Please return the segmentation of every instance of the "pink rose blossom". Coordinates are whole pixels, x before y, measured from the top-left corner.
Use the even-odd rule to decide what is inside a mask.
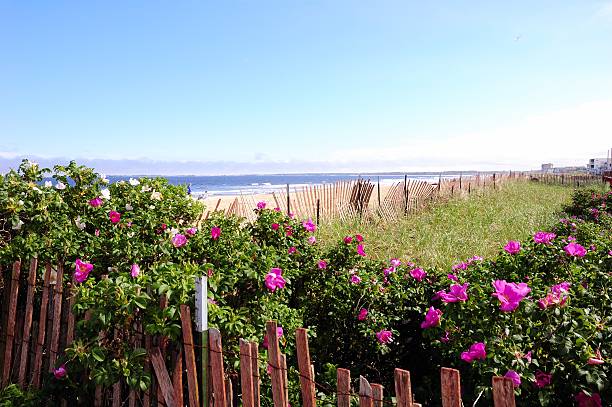
[[[274,211],[279,212],[281,211],[280,207],[276,207],[275,206]]]
[[[466,283],[462,285],[456,284],[451,285],[448,292],[443,292],[439,294],[443,302],[448,303],[460,302],[464,302],[468,300],[467,289],[470,283]]]
[[[212,240],[216,240],[220,237],[221,233],[221,228],[216,226],[214,227],[212,227],[210,232]]]
[[[88,277],[89,273],[93,270],[93,265],[89,263],[85,262],[84,263],[81,259],[77,259],[75,262],[75,270],[74,277],[77,282],[80,283],[84,282]]]
[[[119,223],[121,215],[119,212],[115,211],[110,211],[109,214],[109,218],[113,224]]]
[[[469,265],[467,263],[463,262],[457,264],[452,266],[451,269],[454,272],[461,270],[465,270],[467,269]]]
[[[368,312],[369,311],[365,308],[361,308],[359,313],[358,315],[358,319],[359,321],[363,321],[367,318]]]
[[[274,231],[277,231],[279,228],[279,224],[277,223],[273,223],[271,226]]]
[[[350,276],[350,283],[355,284],[359,284],[361,282],[361,278],[358,276],[354,274]]]
[[[179,248],[183,246],[187,243],[187,237],[182,234],[175,234],[172,238],[171,240],[173,245],[175,248]]]
[[[356,233],[355,238],[357,241],[358,242],[363,242],[364,239],[362,235],[358,234],[357,235]]]
[[[197,228],[193,227],[186,229],[186,234],[190,236],[194,236],[197,232]]]
[[[310,236],[308,239],[309,244],[314,245],[316,242],[316,237],[314,236]]]
[[[508,283],[504,280],[495,280],[492,284],[496,291],[496,292],[491,295],[495,297],[500,301],[500,310],[504,312],[511,312],[518,308],[520,302],[531,290],[526,283]]]
[[[282,275],[282,269],[278,268],[272,268],[269,273],[265,277],[265,284],[268,289],[273,292],[277,289],[281,289],[285,287],[286,282]]]
[[[100,234],[100,230],[98,229],[96,229],[94,233],[94,234],[97,238]]]
[[[553,232],[547,232],[539,231],[534,234],[533,239],[535,243],[541,244],[545,244],[547,245],[551,243],[552,241],[556,236]]]
[[[360,243],[357,247],[357,253],[361,256],[365,257],[366,255],[364,248],[365,247],[361,244]]]
[[[478,342],[471,345],[469,350],[461,353],[461,359],[468,363],[471,363],[476,360],[482,360],[486,359],[486,348],[485,344],[481,342]]]
[[[570,256],[575,257],[584,257],[586,253],[586,251],[584,247],[577,243],[573,242],[571,243],[570,243],[564,247],[564,251]]]
[[[420,282],[427,276],[427,273],[423,270],[420,268],[414,268],[416,269],[412,269],[409,273],[413,278]]]
[[[382,329],[384,330],[382,330],[376,333],[376,337],[379,343],[383,344],[387,344],[393,341],[392,335],[393,335],[391,331]]]
[[[293,246],[288,249],[288,254],[292,254],[296,253],[297,250],[296,247]]]
[[[536,387],[540,388],[544,388],[552,383],[552,374],[546,373],[539,370],[535,372],[535,383]]]
[[[138,264],[134,263],[131,267],[131,276],[134,278],[138,277],[140,273],[140,268]]]
[[[431,306],[428,311],[425,317],[425,320],[421,323],[421,327],[422,329],[426,329],[434,327],[439,325],[440,323],[440,318],[442,314],[442,311],[434,308],[435,307]]]
[[[266,203],[265,201],[261,201],[257,203],[257,208],[261,210],[265,208],[266,207]]]
[[[578,407],[601,407],[602,403],[600,395],[597,393],[593,393],[590,397],[583,391],[575,395],[575,399],[578,403]]]
[[[262,345],[263,348],[268,349],[269,344],[267,335],[264,335],[264,337]],[[277,337],[279,338],[283,336],[284,332],[282,327],[277,327]]]
[[[510,241],[504,246],[504,250],[508,253],[512,255],[513,255],[519,252],[521,248],[520,242],[516,241]]]
[[[64,363],[61,366],[56,369],[53,369],[53,373],[55,378],[57,379],[61,379],[65,377],[67,375],[67,371]]]
[[[350,236],[346,236],[344,239],[344,243],[346,244],[350,244],[352,242],[353,238]]]
[[[532,351],[529,351],[528,353],[523,356],[527,361],[529,363],[531,363],[532,357]]]
[[[303,222],[302,224],[305,229],[309,232],[315,232],[316,228],[316,223],[315,225],[310,217],[308,220]]]
[[[459,281],[457,276],[454,274],[448,274],[447,277],[451,280],[457,282]]]
[[[326,269],[327,267],[327,262],[323,260],[320,260],[318,263],[318,268],[321,269]]]
[[[587,364],[592,365],[600,365],[605,363],[605,361],[603,359],[599,349],[597,349],[595,356],[590,358],[587,360]]]
[[[395,258],[394,258],[390,260],[390,262],[391,266],[395,268],[399,267],[401,265],[401,261],[399,259]]]
[[[449,331],[445,331],[445,334],[441,337],[439,338],[440,342],[444,343],[448,343],[450,340],[450,335]]]
[[[101,198],[99,197],[95,197],[97,198],[92,199],[89,201],[89,205],[95,208],[96,208],[102,205],[103,202]]]
[[[563,283],[552,286],[550,291],[545,298],[538,300],[537,304],[539,308],[544,309],[549,307],[553,307],[557,305],[562,306],[566,303],[568,297],[567,294],[569,290],[570,284],[569,282],[563,282]]]
[[[512,370],[508,370],[504,377],[511,379],[513,383],[514,388],[518,388],[519,387],[521,383],[521,379],[519,374],[516,371]]]

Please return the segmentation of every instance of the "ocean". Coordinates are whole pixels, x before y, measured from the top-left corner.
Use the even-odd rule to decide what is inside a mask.
[[[333,183],[340,181],[363,179],[383,184],[391,184],[403,180],[405,175],[410,179],[420,180],[428,182],[437,182],[440,176],[444,179],[458,177],[458,174],[445,173],[441,175],[432,173],[401,173],[359,174],[337,173],[312,173],[308,174],[287,174],[253,175],[202,176],[163,176],[173,185],[189,185],[193,195],[200,196],[232,195],[262,193],[269,193],[285,188],[288,183],[291,188],[309,185],[316,185]],[[138,177],[117,175],[106,177],[112,182],[123,180],[127,181],[131,177]],[[476,173],[464,173],[463,176],[472,176]],[[145,176],[152,177],[150,174]]]

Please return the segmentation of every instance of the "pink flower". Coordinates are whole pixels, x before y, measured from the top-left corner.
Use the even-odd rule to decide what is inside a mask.
[[[459,270],[465,270],[467,269],[469,265],[467,263],[463,262],[457,264],[452,266],[451,269],[454,273],[455,272]]]
[[[266,207],[266,203],[265,201],[261,201],[257,203],[257,208],[260,209],[260,210],[265,208]]]
[[[567,294],[569,290],[570,284],[569,282],[563,282],[563,283],[552,286],[550,291],[545,298],[541,299],[537,302],[538,308],[545,309],[557,305],[562,306],[566,303],[567,299]]]
[[[197,232],[197,228],[193,227],[186,229],[186,234],[190,236],[194,236]]]
[[[455,284],[451,285],[448,293],[444,292],[440,293],[440,296],[445,303],[464,302],[468,299],[467,290],[469,283],[462,284],[464,285]]]
[[[511,379],[515,388],[519,387],[521,383],[521,380],[520,376],[516,371],[512,370],[508,370],[504,377]]]
[[[322,260],[319,260],[318,264],[318,268],[321,269],[325,269],[327,268],[327,264],[326,261]]]
[[[187,243],[187,237],[182,234],[175,234],[172,238],[171,240],[173,245],[175,248],[179,248],[183,246]]]
[[[570,243],[564,247],[564,251],[570,256],[575,257],[584,257],[586,253],[586,251],[584,247],[577,243],[573,242]]]
[[[119,212],[115,211],[110,211],[109,213],[109,217],[112,223],[115,224],[119,222],[120,220],[121,215]]]
[[[528,353],[523,356],[527,361],[529,363],[531,363],[532,357],[532,351],[529,351]]]
[[[458,282],[459,281],[457,276],[454,274],[448,274],[447,277],[452,280],[456,282]]]
[[[442,314],[442,311],[434,308],[435,307],[431,306],[428,311],[425,317],[425,320],[421,323],[421,327],[422,329],[426,329],[434,327],[439,325],[440,323],[440,318]]]
[[[285,287],[286,282],[282,276],[282,269],[278,268],[272,268],[269,273],[265,277],[265,284],[268,289],[273,292],[280,287],[281,289]]]
[[[510,241],[504,246],[504,250],[508,253],[512,255],[513,255],[519,252],[521,248],[520,242],[516,241]]]
[[[75,263],[75,270],[74,277],[77,282],[80,283],[84,282],[88,277],[88,274],[92,271],[93,267],[93,265],[89,263],[81,261],[81,259],[77,259]]]
[[[595,356],[590,358],[587,360],[587,364],[592,365],[601,365],[605,363],[605,362],[603,359],[599,349],[596,352]]]
[[[597,393],[593,393],[590,397],[583,391],[575,395],[575,399],[578,403],[578,407],[602,407],[601,396]]]
[[[356,233],[355,238],[357,241],[358,242],[363,242],[364,239],[362,235],[358,234],[357,235]]]
[[[288,249],[288,254],[292,254],[296,253],[297,250],[296,247],[293,246]]]
[[[262,345],[263,348],[268,349],[269,344],[267,335],[264,335],[264,337]],[[283,336],[284,332],[282,327],[277,327],[277,337],[279,338]]]
[[[359,313],[358,315],[358,319],[359,321],[363,321],[367,318],[368,312],[368,310],[364,308],[361,308]]]
[[[357,247],[357,253],[361,256],[365,257],[366,255],[364,248],[362,244],[359,244]]]
[[[427,273],[423,270],[420,268],[414,268],[416,269],[412,269],[409,273],[413,278],[420,282],[426,277]]]
[[[311,218],[307,219],[309,220],[303,222],[302,224],[305,229],[309,232],[315,232],[316,228],[316,226],[313,222]]]
[[[361,282],[361,278],[358,276],[354,274],[352,276],[351,274],[350,280],[349,278],[350,283],[355,284],[359,284]]]
[[[396,271],[394,267],[387,267],[389,268],[385,268],[383,271],[384,276],[387,277],[390,275],[388,274],[394,273]]]
[[[214,226],[216,227],[212,227],[210,233],[211,233],[211,237],[213,240],[217,240],[220,237],[221,233],[221,229],[222,228]]]
[[[445,334],[441,337],[439,338],[440,342],[444,343],[448,343],[450,340],[450,335],[449,331],[445,331]]]
[[[535,372],[535,383],[536,387],[541,388],[543,388],[551,384],[552,380],[552,374],[546,373],[539,370]]]
[[[288,237],[292,236],[293,233],[292,230],[291,226],[287,226],[285,230],[286,230],[286,236]]]
[[[344,243],[346,244],[350,244],[352,242],[353,238],[350,236],[346,236],[344,239]]]
[[[279,228],[279,224],[277,223],[273,223],[271,226],[274,231],[277,231]]]
[[[131,276],[134,278],[138,277],[140,273],[140,268],[138,264],[134,263],[131,267]]]
[[[393,335],[391,331],[382,329],[384,330],[382,330],[376,333],[376,337],[379,343],[383,344],[387,344],[393,341],[392,335]]]
[[[551,242],[556,236],[553,232],[547,232],[539,231],[534,234],[533,239],[535,243],[542,244],[550,244]]]
[[[486,348],[485,343],[479,342],[471,345],[469,350],[461,353],[461,359],[466,362],[471,363],[475,360],[482,360],[486,359]]]
[[[504,280],[495,280],[492,284],[496,291],[496,292],[491,294],[500,301],[500,310],[504,312],[510,312],[515,310],[519,306],[520,302],[531,290],[526,283],[508,283]]]
[[[394,258],[390,260],[390,262],[391,266],[395,268],[399,267],[401,265],[401,261],[399,259],[395,258]]]
[[[53,369],[53,373],[55,378],[57,379],[61,379],[65,377],[67,375],[67,371],[64,363],[61,366],[56,369]]]
[[[96,229],[94,233],[97,238],[100,234],[100,233],[99,229]]]
[[[314,236],[310,236],[308,239],[309,244],[314,245],[316,242],[316,237]]]
[[[95,197],[97,198],[92,199],[89,201],[89,205],[95,208],[96,208],[102,205],[103,202],[101,198],[99,197]]]
[[[274,211],[279,212],[281,211],[280,207],[276,207],[275,206]]]

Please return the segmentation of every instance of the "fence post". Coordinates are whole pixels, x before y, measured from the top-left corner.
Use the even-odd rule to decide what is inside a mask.
[[[260,381],[258,357],[259,357],[258,348],[258,343],[254,342],[250,343],[252,362],[252,371],[253,379],[252,377],[253,393],[253,397],[254,407],[260,407]]]
[[[412,397],[410,375],[409,371],[404,370],[396,368],[394,372],[395,384],[395,391],[397,402],[397,407],[412,407]]]
[[[165,365],[163,356],[158,346],[152,349],[150,356],[153,367],[159,386],[158,399],[160,392],[162,394],[167,406],[170,407],[178,407],[174,392],[174,389]],[[119,399],[113,396],[113,401],[118,400],[117,403],[121,403]],[[159,405],[160,400],[158,400]]]
[[[61,312],[63,288],[63,260],[59,260],[57,267],[57,274],[54,291],[54,301],[53,324],[50,348],[50,352],[49,371],[51,371],[54,367],[59,349],[59,345],[61,322]]]
[[[312,374],[307,333],[306,329],[302,328],[298,328],[296,331],[296,350],[300,375],[300,383],[302,398],[302,406],[307,407],[312,407],[316,406],[314,378]]]
[[[266,324],[266,331],[268,339],[268,362],[272,370],[271,378],[272,382],[272,386],[273,402],[275,407],[287,407],[283,385],[283,373],[281,367],[281,359],[280,350],[278,342],[277,324],[273,321],[268,321]]]
[[[337,371],[337,407],[350,407],[350,371],[346,369],[339,368]]]
[[[380,176],[378,176],[377,185],[377,189],[378,203],[378,207],[382,206],[381,205],[381,198],[380,181]]]
[[[492,378],[493,394],[493,399],[494,407],[515,407],[515,401],[514,388],[512,380],[504,377],[495,376]]]
[[[496,173],[493,173],[493,188],[495,191],[496,187]]]
[[[371,384],[372,391],[373,405],[375,407],[383,407],[383,398],[384,400],[383,393],[384,389],[382,385],[378,384]]]
[[[320,200],[321,199],[317,198],[316,205],[316,222],[318,226],[320,223]]]
[[[209,379],[209,340],[210,342],[208,326],[208,277],[204,275],[195,279],[196,298],[195,297],[196,315],[196,331],[200,333],[202,347],[201,350],[201,381],[200,386],[202,393],[202,401],[204,406],[208,406],[209,401],[209,397],[208,393],[209,387],[208,383]]]
[[[408,214],[407,213],[408,205],[408,191],[407,180],[407,176],[405,173],[404,182],[404,215]]]
[[[32,385],[35,389],[39,388],[42,365],[42,350],[45,342],[46,326],[48,309],[49,291],[49,284],[51,272],[51,265],[48,261],[45,265],[45,271],[43,283],[43,289],[40,310],[37,338],[32,377],[31,381]]]
[[[185,355],[185,361],[187,373],[189,396],[189,407],[200,407],[197,377],[197,372],[192,331],[192,327],[190,309],[188,305],[182,304],[180,307],[183,339]],[[206,395],[206,390],[203,390],[203,395]]]
[[[287,198],[287,215],[289,216],[291,212],[290,209],[290,191],[289,184],[288,182],[286,186]]]
[[[253,379],[251,346],[248,342],[241,338],[239,341],[240,345],[240,373],[242,397],[242,403],[243,407],[253,407],[254,403],[253,392]]]
[[[442,367],[441,370],[442,407],[461,407],[462,405],[460,385],[460,374],[458,370]]]
[[[19,283],[21,261],[17,260],[13,264],[10,290],[11,294],[9,300],[8,316],[7,320],[6,337],[6,343],[4,353],[4,361],[2,381],[2,387],[7,386],[10,380],[12,353],[14,338],[17,302]]]
[[[213,391],[214,407],[226,407],[226,401],[225,382],[223,360],[222,349],[221,334],[217,329],[211,328],[209,331],[209,347],[210,357],[211,379]]]
[[[18,383],[20,387],[24,388],[25,382],[26,371],[29,353],[30,337],[31,328],[32,324],[34,292],[35,288],[37,269],[38,262],[36,256],[30,259],[30,266],[28,278],[28,286],[26,304],[26,312],[24,320],[24,324],[20,362],[18,379]]]
[[[372,389],[370,385],[366,379],[361,375],[359,380],[360,384],[359,393],[359,407],[373,407]]]

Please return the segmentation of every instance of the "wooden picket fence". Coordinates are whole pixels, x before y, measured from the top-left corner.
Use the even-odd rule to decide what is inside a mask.
[[[554,174],[545,173],[541,174],[533,174],[529,177],[531,181],[539,182],[552,185],[563,185],[573,187],[581,187],[600,184],[606,181],[601,177],[603,176],[591,174]]]
[[[208,346],[208,385],[206,391],[210,406],[233,407],[240,397],[243,407],[259,407],[261,403],[261,374],[267,370],[270,376],[273,405],[286,407],[289,399],[287,380],[287,357],[280,351],[276,322],[268,322],[266,329],[268,342],[267,359],[260,357],[258,343],[240,340],[240,384],[225,374],[221,333],[215,329],[208,329],[209,344],[196,343],[201,335],[194,335],[191,311],[187,305],[181,305],[180,310],[182,334],[179,342],[171,343],[168,338],[146,335],[135,325],[136,336],[128,339],[135,349],[144,347],[148,355],[144,369],[152,373],[152,385],[145,391],[130,389],[123,381],[106,388],[98,386],[87,404],[97,406],[200,406],[203,392],[200,385],[202,370],[200,354],[204,344]],[[49,380],[54,380],[51,373],[63,357],[64,351],[75,339],[75,317],[71,312],[74,299],[61,262],[56,266],[45,264],[41,286],[39,279],[38,260],[34,258],[29,261],[28,273],[22,273],[22,261],[15,261],[10,269],[10,279],[2,287],[2,320],[0,326],[0,352],[2,356],[1,389],[12,382],[24,389],[40,389]],[[384,395],[382,385],[368,383],[366,378],[360,376],[358,392],[351,390],[350,372],[345,369],[337,369],[337,389],[330,389],[316,382],[314,369],[311,363],[306,329],[301,328],[296,331],[296,353],[299,372],[302,406],[315,406],[317,401],[317,387],[325,393],[336,392],[338,406],[349,407],[352,399],[359,400],[359,406],[380,407],[384,405],[419,406],[413,399],[409,371],[395,369],[395,399]],[[458,370],[441,368],[442,406],[461,406],[460,376]],[[514,391],[510,379],[493,378],[493,390],[495,406],[514,406]],[[71,405],[74,400],[55,400],[64,405]],[[92,380],[85,374],[76,380]],[[166,307],[164,296],[159,307]],[[100,341],[111,339],[101,336]]]

